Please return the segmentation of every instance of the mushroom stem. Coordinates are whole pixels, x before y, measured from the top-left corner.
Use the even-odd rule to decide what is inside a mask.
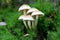
[[[27,28],[26,20],[25,22],[23,19],[23,22],[26,28]]]
[[[33,24],[36,22],[32,21],[32,27],[33,29],[35,25]]]
[[[37,14],[35,22],[35,26],[37,26],[38,22],[38,18],[39,16]]]
[[[24,12],[24,15],[26,15],[26,10],[22,11]]]
[[[31,30],[31,21],[28,21],[28,25]]]
[[[23,22],[26,28],[27,28],[27,25],[26,21],[23,20]],[[23,10],[24,14],[25,16],[26,14],[26,10]]]

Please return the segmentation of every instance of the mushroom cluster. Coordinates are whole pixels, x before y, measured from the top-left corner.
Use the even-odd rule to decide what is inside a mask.
[[[19,9],[18,11],[22,11],[23,13],[23,15],[22,15],[17,19],[22,20],[23,20],[23,22],[26,28],[32,29],[33,28],[37,26],[38,22],[39,15],[40,16],[44,16],[44,13],[35,8],[32,8],[28,5],[27,4],[23,4]]]

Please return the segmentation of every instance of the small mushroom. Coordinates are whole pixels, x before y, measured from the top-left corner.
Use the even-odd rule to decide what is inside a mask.
[[[31,7],[29,5],[25,4],[23,4],[19,9],[18,11],[23,11],[24,13],[24,15],[26,15],[26,11],[30,9]]]
[[[27,11],[28,12],[26,13],[31,15],[33,13],[31,12],[39,11],[39,10],[35,8],[31,8]],[[35,25],[35,21],[32,22],[32,27],[36,26]]]
[[[27,4],[23,4],[19,9],[18,11],[23,11],[24,13],[24,15],[26,15],[26,11],[30,9],[31,7],[28,5]],[[23,20],[25,26],[27,27],[26,21]],[[25,17],[22,16],[18,19],[21,19]]]
[[[30,36],[29,35],[29,34],[25,34],[24,37]]]
[[[31,21],[34,21],[33,17],[29,15],[23,15],[18,18],[22,20],[23,20],[26,27],[27,29],[26,21],[28,21],[28,25],[31,30]]]
[[[23,20],[23,22],[26,28],[27,28],[26,20],[25,22],[23,19],[26,15],[22,15],[17,19],[19,20]]]
[[[23,19],[24,21],[28,21],[28,25],[31,30],[31,21],[34,21],[33,17],[29,15],[25,16]]]
[[[3,26],[7,25],[5,22],[0,22],[0,26]]]
[[[35,24],[36,27],[37,25],[39,16],[44,16],[44,13],[40,11],[36,11],[31,14],[31,15],[36,17]]]

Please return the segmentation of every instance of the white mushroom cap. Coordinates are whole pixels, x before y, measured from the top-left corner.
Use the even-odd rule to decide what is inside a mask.
[[[3,26],[7,25],[5,22],[0,22],[0,26]]]
[[[19,20],[27,20],[34,21],[33,17],[29,15],[23,15],[19,17]]]
[[[29,20],[34,21],[33,17],[29,15],[27,16],[26,16],[22,19],[25,20]]]
[[[25,34],[24,37],[29,36],[29,34]]]
[[[36,11],[31,14],[33,16],[37,15],[44,16],[44,13],[40,11]]]
[[[31,8],[29,5],[25,4],[23,4],[19,9],[18,11],[27,10]]]
[[[27,14],[29,14],[35,11],[40,11],[38,9],[34,8],[30,8],[27,12]]]
[[[24,16],[25,15],[21,15],[18,19],[19,20],[23,20]]]

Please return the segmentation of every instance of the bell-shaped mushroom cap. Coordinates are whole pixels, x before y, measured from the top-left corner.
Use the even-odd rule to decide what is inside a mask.
[[[28,15],[24,17],[23,20],[27,20],[34,21],[33,17],[29,15]]]
[[[27,10],[31,8],[29,5],[25,4],[23,4],[19,9],[18,11]]]
[[[38,9],[34,8],[30,8],[27,12],[27,14],[29,14],[35,11],[40,11]]]
[[[26,16],[22,15],[17,19],[20,20],[24,20],[22,19]]]
[[[40,11],[36,11],[31,14],[33,16],[37,15],[44,16],[44,13]]]
[[[33,17],[29,15],[23,15],[19,17],[19,20],[27,20],[34,21]]]

